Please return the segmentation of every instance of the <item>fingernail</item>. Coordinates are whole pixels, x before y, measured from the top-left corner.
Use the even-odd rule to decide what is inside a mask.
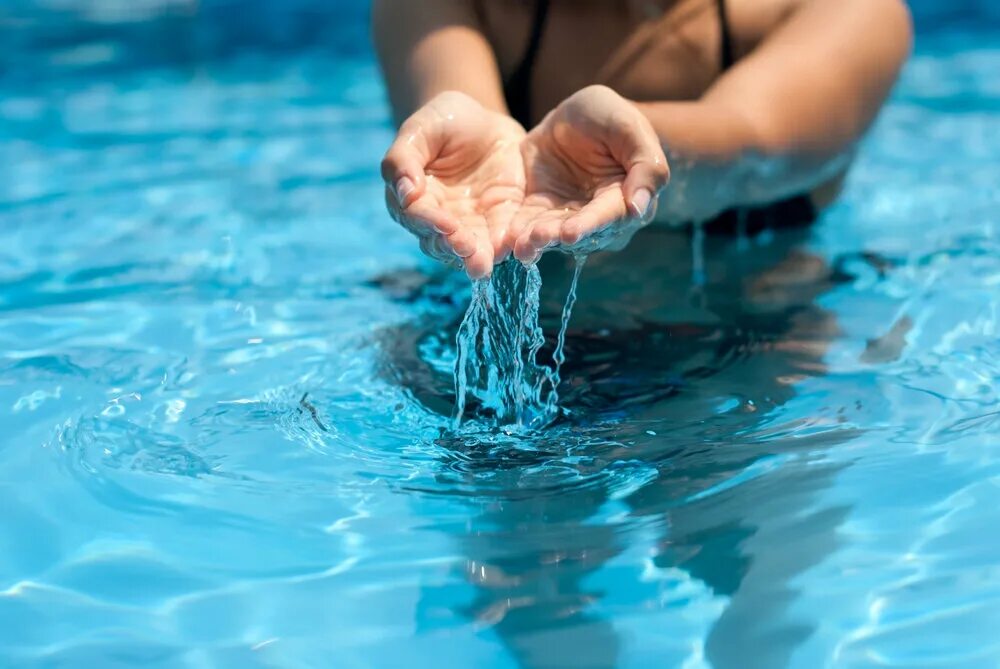
[[[401,206],[406,206],[408,197],[415,189],[415,185],[409,177],[402,177],[396,182],[395,189],[398,200]]]
[[[631,202],[634,215],[644,219],[648,216],[650,207],[652,200],[652,194],[647,188],[640,188],[634,195]]]

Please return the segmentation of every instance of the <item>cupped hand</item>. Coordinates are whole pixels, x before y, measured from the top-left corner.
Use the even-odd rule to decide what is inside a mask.
[[[650,221],[655,213],[657,195],[669,179],[668,165],[658,138],[649,122],[636,106],[606,86],[589,86],[572,95],[551,112],[525,138],[521,146],[527,182],[524,200],[509,228],[516,237],[513,250],[516,257],[525,262],[533,262],[546,248],[557,247],[572,249],[582,241],[590,248],[623,245],[637,228]]]
[[[436,96],[404,122],[382,163],[382,175],[386,185],[386,204],[393,218],[417,236],[425,253],[447,263],[462,263],[471,278],[480,278],[490,273],[494,264],[509,253],[513,239],[509,228],[525,197],[525,174],[520,145],[526,133],[518,123],[506,115],[488,110],[469,96],[456,92],[447,92]]]

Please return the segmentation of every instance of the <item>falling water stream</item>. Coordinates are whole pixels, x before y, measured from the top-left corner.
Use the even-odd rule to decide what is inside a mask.
[[[551,367],[538,361],[538,357],[545,340],[539,317],[541,275],[536,264],[527,265],[511,260],[497,266],[491,276],[474,282],[471,301],[457,333],[457,353],[454,373],[456,402],[453,424],[457,430],[470,415],[468,399],[470,394],[477,402],[476,418],[488,420],[507,433],[529,432],[543,427],[559,416],[558,389],[567,328],[576,299],[578,281],[587,257],[579,253],[575,258],[574,274],[562,311],[561,322]]]

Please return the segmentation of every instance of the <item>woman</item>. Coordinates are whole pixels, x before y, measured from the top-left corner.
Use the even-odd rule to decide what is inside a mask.
[[[597,248],[624,244],[637,227],[654,219],[672,223],[705,222],[737,209],[751,216],[809,218],[832,197],[849,163],[852,150],[886,98],[910,48],[912,27],[902,0],[420,0],[374,0],[374,28],[376,44],[396,118],[404,121],[382,164],[388,207],[394,218],[419,237],[424,251],[444,261],[460,259],[471,277],[480,278],[511,253],[529,263],[547,248]]]

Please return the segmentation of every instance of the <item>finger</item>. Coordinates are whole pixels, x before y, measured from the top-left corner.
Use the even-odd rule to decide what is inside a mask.
[[[421,239],[420,244],[423,251],[426,255],[452,266],[460,266],[464,265],[469,276],[474,279],[481,278],[489,274],[492,270],[494,254],[491,247],[478,238],[475,234],[470,233],[466,236],[474,238],[468,248],[462,247],[465,257],[459,255],[449,242],[448,238],[438,235]]]
[[[664,162],[648,162],[644,161],[633,164],[629,169],[625,180],[622,185],[622,191],[624,198],[629,204],[629,213],[634,217],[648,223],[654,217],[659,193],[666,183],[670,175],[664,158]]]
[[[580,240],[590,236],[620,221],[628,216],[629,212],[621,192],[616,189],[610,189],[596,196],[596,197],[563,223],[560,230],[560,240],[563,244],[570,245],[577,244]]]
[[[419,238],[427,237],[433,234],[437,234],[432,223],[421,219],[419,216],[409,215],[405,214],[400,207],[395,194],[389,186],[386,186],[384,190],[385,201],[386,207],[392,219],[398,223],[405,229]]]
[[[403,123],[395,139],[383,158],[381,165],[381,173],[387,187],[391,189],[401,208],[405,208],[424,194],[426,187],[425,168],[439,153],[443,140],[438,129],[438,125],[426,110],[421,109]]]
[[[514,250],[515,257],[523,262],[529,263],[535,261],[545,249],[556,244],[560,238],[561,218],[553,216],[544,216],[533,221],[528,229],[524,231],[515,243]]]
[[[494,264],[503,260],[510,254],[515,237],[511,237],[511,231],[514,225],[515,218],[521,211],[520,201],[508,200],[493,207],[486,217],[486,221],[488,232],[488,242],[492,249],[494,257]]]
[[[491,228],[489,243],[494,256],[494,262],[500,262],[506,259],[511,252],[513,243],[510,239],[510,226],[504,226]]]
[[[422,252],[429,257],[450,265],[459,260],[443,243],[439,235],[435,237],[426,237],[420,239],[419,244]]]
[[[617,137],[613,152],[626,170],[626,178],[621,188],[632,215],[644,221],[651,220],[655,211],[657,195],[669,179],[669,167],[659,140],[647,119],[637,112],[636,122],[623,124]]]
[[[503,247],[507,249],[517,257],[516,251],[517,243],[525,232],[530,230],[532,221],[539,217],[547,208],[532,202],[526,202],[516,212],[509,225],[503,240]]]
[[[457,256],[464,258],[472,256],[481,245],[480,241],[475,232],[466,228],[459,228],[451,234],[443,236],[443,240]]]
[[[460,223],[455,216],[439,206],[430,198],[422,197],[413,202],[405,208],[400,208],[392,191],[387,186],[387,203],[390,213],[397,221],[411,232],[419,237],[442,235],[446,236],[453,234],[460,229]]]
[[[460,258],[466,258],[472,255],[481,244],[474,231],[466,227],[453,215],[437,206],[434,202],[428,202],[423,198],[401,211],[390,206],[390,210],[401,225],[416,236],[421,239],[423,248],[427,254],[438,259],[448,256],[456,256]],[[387,193],[387,200],[393,200],[391,193]]]
[[[422,238],[419,243],[422,251],[425,255],[450,267],[456,269],[460,269],[464,266],[463,259],[454,254],[442,237],[438,236]]]
[[[467,274],[473,280],[482,278],[490,274],[494,265],[494,253],[492,247],[483,240],[480,243],[472,254],[465,258],[464,261]]]

